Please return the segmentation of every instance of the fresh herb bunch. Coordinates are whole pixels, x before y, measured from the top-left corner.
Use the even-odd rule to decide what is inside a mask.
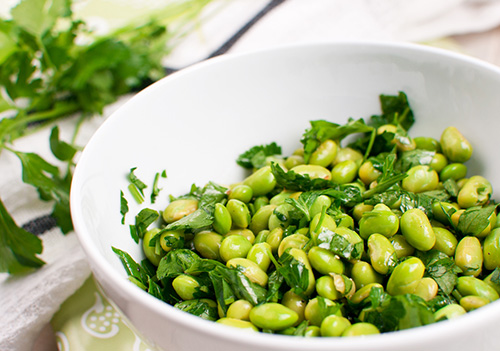
[[[98,36],[90,30],[85,22],[74,17],[71,0],[23,0],[15,7],[11,9],[11,19],[0,19],[0,117],[0,151],[13,152],[22,163],[22,181],[36,188],[42,200],[54,202],[52,215],[64,234],[73,229],[69,209],[69,191],[75,159],[79,148],[74,143],[79,126],[84,119],[102,112],[105,106],[115,101],[119,96],[140,89],[165,75],[161,60],[171,49],[174,41],[187,32],[193,22],[210,0],[188,0],[173,2],[155,13],[155,17],[129,24],[104,36]],[[0,272],[19,273],[45,263],[36,256],[42,252],[42,241],[17,225],[0,199]],[[26,134],[49,125],[53,126],[49,142],[52,153],[60,162],[52,164],[35,153],[15,150],[12,142]],[[81,116],[75,126],[74,136],[70,142],[60,140],[58,127],[53,125],[56,120],[76,114]]]

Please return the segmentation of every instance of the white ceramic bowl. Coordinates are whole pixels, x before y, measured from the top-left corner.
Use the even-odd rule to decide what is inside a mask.
[[[421,46],[377,43],[320,43],[287,47],[248,54],[215,58],[171,75],[139,93],[110,117],[97,132],[84,150],[75,172],[71,194],[71,207],[75,228],[95,276],[107,295],[150,343],[166,350],[243,351],[257,350],[385,350],[494,350],[500,345],[500,301],[455,320],[388,334],[357,338],[303,338],[247,333],[206,321],[175,309],[142,291],[127,280],[123,267],[110,247],[114,246],[129,252],[137,261],[142,258],[141,248],[131,239],[128,227],[120,224],[119,192],[127,187],[126,175],[131,167],[137,167],[136,174],[143,180],[152,180],[155,173],[166,168],[168,177],[163,184],[162,199],[153,207],[164,208],[167,194],[181,195],[188,192],[191,184],[203,185],[210,180],[225,184],[242,179],[246,173],[235,163],[236,157],[251,146],[277,141],[288,155],[299,145],[299,139],[311,119],[325,119],[344,124],[348,117],[368,117],[379,112],[378,95],[406,92],[417,119],[410,134],[438,137],[446,126],[453,125],[463,132],[474,146],[474,159],[468,162],[470,174],[482,174],[491,181],[494,189],[500,189],[498,146],[500,127],[500,69],[477,60],[449,52]],[[132,206],[127,222],[131,223],[137,209]]]

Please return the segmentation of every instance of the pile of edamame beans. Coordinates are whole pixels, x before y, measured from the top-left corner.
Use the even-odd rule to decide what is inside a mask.
[[[306,162],[303,147],[288,156],[267,156],[267,163],[236,184],[229,185],[211,209],[211,224],[199,230],[149,230],[144,237],[143,246],[146,256],[159,270],[168,255],[179,250],[189,250],[200,259],[192,262],[210,262],[212,268],[222,265],[237,272],[239,281],[259,288],[266,298],[256,301],[234,292],[223,296],[214,282],[223,281],[228,286],[235,281],[225,276],[222,280],[209,279],[195,269],[182,271],[161,280],[172,290],[173,304],[182,309],[195,303],[202,305],[205,313],[197,313],[203,318],[227,325],[254,331],[312,337],[337,337],[366,335],[408,328],[454,318],[481,307],[499,298],[500,230],[496,207],[491,199],[492,187],[488,180],[479,175],[469,174],[465,163],[472,155],[472,146],[455,127],[443,130],[440,140],[428,137],[409,138],[407,144],[394,140],[394,159],[398,160],[406,153],[421,150],[427,152],[428,159],[411,165],[397,181],[389,185],[376,196],[362,196],[382,185],[387,176],[382,168],[354,148],[341,146],[338,140],[328,139],[321,142]],[[173,199],[161,214],[166,225],[176,223],[199,209],[200,200],[192,195]],[[335,185],[332,192],[320,190],[300,191],[283,187],[276,175],[277,166],[285,173],[297,175],[311,181],[318,179]],[[416,322],[405,323],[410,317],[403,316],[391,324],[381,319],[391,314],[391,301],[420,312]],[[339,201],[336,195],[354,188],[359,194],[357,203]],[[396,125],[385,125],[377,128],[377,133],[396,132]],[[450,193],[445,201],[433,195],[445,189]],[[149,242],[158,234],[162,250]],[[182,238],[182,246],[172,244]],[[288,263],[293,274],[283,268]],[[470,227],[483,222],[480,229]],[[396,197],[382,197],[392,192]],[[484,208],[491,210],[484,215]]]

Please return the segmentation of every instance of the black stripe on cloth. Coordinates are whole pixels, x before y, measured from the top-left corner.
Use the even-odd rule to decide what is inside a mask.
[[[226,53],[248,30],[273,9],[285,2],[287,0],[271,0],[268,4],[245,24],[233,35],[224,43],[207,57],[207,59]],[[22,228],[35,235],[40,235],[56,227],[57,225],[56,220],[50,215],[45,215],[34,219],[24,224]],[[176,69],[166,67],[165,70],[167,75],[176,71]]]
[[[218,48],[209,55],[206,59],[208,59],[226,53],[246,32],[262,18],[272,10],[286,1],[287,0],[272,0],[260,11],[245,24],[234,34],[225,42]],[[178,69],[166,67],[165,68],[166,75],[176,72]]]
[[[267,14],[276,7],[280,5],[287,0],[273,0],[252,18],[239,30],[217,49],[207,57],[210,58],[226,53],[248,30]]]
[[[45,215],[34,219],[26,223],[22,227],[23,229],[35,235],[40,235],[56,227],[57,225],[55,218],[50,215]]]

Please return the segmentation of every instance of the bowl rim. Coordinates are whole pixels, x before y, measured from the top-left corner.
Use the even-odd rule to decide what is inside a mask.
[[[448,338],[470,333],[470,325],[492,323],[495,312],[500,312],[500,301],[493,301],[489,307],[469,312],[462,318],[410,329],[359,338],[299,338],[261,333],[251,334],[233,327],[228,334],[227,326],[202,319],[179,310],[147,293],[119,275],[101,253],[91,239],[80,205],[82,183],[85,179],[85,165],[89,160],[94,144],[95,136],[105,132],[108,127],[113,124],[120,114],[132,102],[140,99],[151,91],[160,89],[165,85],[194,72],[230,61],[253,56],[266,55],[288,50],[304,50],[326,46],[360,48],[364,47],[368,50],[386,50],[391,53],[398,51],[417,52],[462,62],[490,71],[500,76],[500,68],[480,59],[444,49],[413,43],[384,41],[345,40],[325,41],[324,40],[289,44],[247,52],[226,54],[205,60],[170,74],[140,91],[107,118],[97,130],[86,145],[76,165],[70,191],[70,206],[72,219],[77,237],[93,270],[98,267],[100,275],[104,275],[109,282],[128,295],[130,301],[139,301],[175,323],[189,328],[197,332],[214,336],[221,340],[240,342],[244,339],[246,344],[262,348],[271,347],[293,350],[303,350],[305,346],[312,347],[316,350],[328,350],[336,348],[354,351],[366,350],[368,346],[373,350],[383,350],[389,341],[393,347],[398,345],[402,347],[408,344],[408,339],[415,342],[441,339],[445,334]]]

